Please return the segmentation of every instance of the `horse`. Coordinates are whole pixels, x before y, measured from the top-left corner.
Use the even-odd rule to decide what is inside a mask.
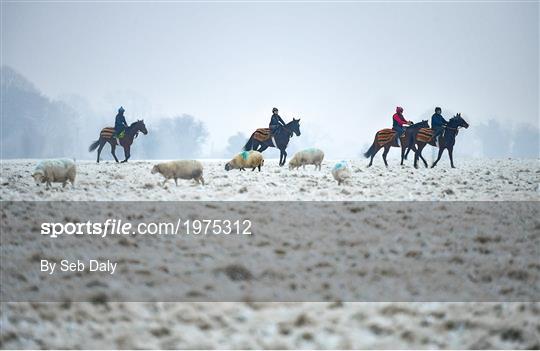
[[[367,158],[371,157],[368,167],[372,165],[374,157],[381,148],[385,148],[382,156],[386,167],[388,165],[386,157],[391,147],[400,147],[397,142],[395,137],[396,131],[392,129],[384,129],[377,132],[372,145],[363,155]],[[401,151],[401,165],[403,165],[404,158],[405,160],[408,154],[411,149],[416,152],[416,148],[413,142],[417,132],[422,128],[430,127],[426,119],[422,121],[411,125],[405,129],[405,133],[400,137]],[[428,163],[422,158],[426,164]],[[408,153],[405,153],[406,149]]]
[[[141,131],[145,136],[148,132],[145,125],[144,120],[139,120],[126,127],[123,138],[119,139],[120,145],[124,148],[125,158],[121,163],[127,162],[130,157],[130,148],[134,140]],[[111,146],[111,152],[116,162],[119,162],[115,154],[116,145],[117,145],[116,137],[113,137],[115,131],[113,127],[106,127],[101,130],[99,139],[92,143],[89,147],[89,152],[93,152],[98,146],[97,163],[99,163],[101,151],[107,141]]]
[[[294,119],[280,129],[276,135],[272,134],[270,128],[259,128],[253,133],[243,148],[244,151],[254,150],[257,151],[262,152],[269,147],[277,147],[280,151],[280,158],[279,165],[282,166],[286,163],[287,154],[286,149],[291,137],[295,134],[299,137],[301,135],[299,122],[301,120],[292,118]]]
[[[450,119],[444,129],[443,134],[438,137],[439,141],[439,146],[438,156],[431,168],[435,167],[442,155],[445,149],[448,149],[448,151],[451,167],[455,168],[453,160],[453,150],[455,143],[455,137],[457,136],[459,128],[463,127],[467,129],[470,125],[462,118],[460,113]],[[423,159],[422,154],[421,156],[422,151],[427,144],[437,147],[436,140],[433,139],[434,130],[429,128],[424,128],[419,130],[416,136],[415,141],[417,148],[415,154],[414,167],[417,168],[417,162],[419,157]],[[426,168],[428,164],[424,161]]]

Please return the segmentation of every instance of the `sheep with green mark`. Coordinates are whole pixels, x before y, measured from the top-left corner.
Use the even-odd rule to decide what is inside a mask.
[[[351,174],[348,164],[346,161],[339,161],[339,162],[335,164],[331,172],[334,178],[338,183],[338,185],[340,185],[345,182],[350,178]]]
[[[229,171],[233,169],[238,169],[241,171],[245,170],[245,168],[252,168],[253,172],[257,167],[260,172],[264,162],[264,158],[262,154],[257,151],[252,150],[250,151],[244,151],[238,154],[230,161],[225,164],[225,170]]]

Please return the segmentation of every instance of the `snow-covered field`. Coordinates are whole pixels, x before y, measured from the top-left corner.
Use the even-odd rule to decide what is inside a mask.
[[[224,168],[225,160],[203,161],[206,186],[198,186],[194,181],[180,180],[177,187],[171,179],[165,187],[160,186],[163,179],[160,175],[150,173],[152,166],[157,161],[134,161],[123,165],[107,161],[98,164],[90,161],[79,161],[75,189],[62,189],[60,184],[55,184],[48,192],[43,185],[36,186],[31,176],[36,160],[3,160],[1,165],[0,200],[13,200],[114,201],[118,200],[163,201],[213,200],[222,201],[251,201],[255,200],[268,201],[276,200],[289,201],[301,200],[394,201],[423,200],[427,201],[450,200],[477,201],[538,200],[540,196],[540,160],[456,160],[457,169],[450,168],[446,159],[442,160],[435,169],[413,168],[410,161],[403,167],[391,160],[389,168],[385,168],[382,162],[366,169],[367,160],[350,160],[352,178],[348,184],[338,186],[330,173],[335,161],[324,161],[322,171],[315,171],[313,166],[294,171],[278,166],[276,160],[267,160],[261,172],[248,170],[244,172],[236,170],[226,172]]]
[[[539,349],[539,304],[505,303],[273,303],[109,303],[105,304],[77,303],[56,304],[52,303],[28,304],[4,304],[2,315],[2,348],[96,349],[109,348],[132,349],[146,348],[173,349],[211,349],[215,348],[238,349],[332,348],[427,349],[439,348],[456,349]]]
[[[288,348],[540,348],[540,303],[503,302],[491,303],[408,303],[310,302],[174,303],[112,302],[98,298],[95,302],[27,303],[2,303],[0,326],[0,347],[5,348],[262,348],[280,349]],[[305,170],[291,171],[286,167],[279,168],[274,160],[267,161],[262,172],[224,171],[224,160],[204,161],[206,186],[200,186],[191,181],[180,181],[177,187],[172,180],[163,188],[161,176],[149,174],[154,161],[135,161],[127,164],[78,162],[78,175],[75,189],[55,184],[51,190],[35,185],[30,175],[36,160],[3,160],[1,165],[0,196],[1,200],[63,200],[68,201],[135,200],[139,201],[234,200],[317,200],[377,201],[381,200],[476,201],[539,201],[540,165],[539,160],[456,160],[457,169],[450,169],[445,158],[436,169],[416,169],[408,165],[401,167],[392,161],[388,169],[379,164],[367,169],[365,160],[351,161],[352,177],[348,184],[338,186],[330,174],[333,161],[324,162],[322,171],[314,171],[312,166]],[[444,253],[461,256],[448,266],[448,271],[469,271],[483,279],[516,271],[507,282],[517,284],[529,280],[537,283],[540,267],[537,263],[523,266],[539,248],[527,245],[520,234],[491,238],[490,233],[476,241],[476,247],[464,247],[467,233],[441,232],[439,236],[400,237],[398,230],[405,217],[387,226],[398,235],[358,241],[359,246],[344,247],[349,255],[357,251],[367,260],[407,254],[398,248],[417,245],[422,257]],[[486,267],[464,267],[469,259],[484,254],[497,256],[508,271]],[[536,245],[540,237],[540,224],[533,212],[521,214],[528,232],[526,238]],[[299,253],[309,256],[309,249],[301,239],[306,233],[289,238],[298,241],[283,247],[281,242],[267,244],[273,250],[307,250]],[[261,238],[256,239],[244,248],[256,247]],[[421,260],[411,257],[411,270]],[[329,257],[328,262],[340,261],[340,257]],[[518,250],[522,257],[513,257],[513,250]],[[376,267],[365,265],[367,271],[376,271]],[[538,286],[530,286],[529,292],[537,292]],[[103,251],[115,249],[104,244]],[[147,264],[159,264],[157,259]],[[185,250],[175,254],[187,255]],[[3,223],[17,222],[4,219]]]

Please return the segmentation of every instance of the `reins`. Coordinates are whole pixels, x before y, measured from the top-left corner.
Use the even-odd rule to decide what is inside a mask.
[[[286,126],[283,126],[282,128],[289,133],[289,138],[292,138],[293,134],[294,134],[293,131],[289,130]]]
[[[135,130],[135,131],[133,135],[133,138],[137,138],[140,131],[141,130],[137,127],[136,126],[138,122],[135,122],[134,124],[127,127],[126,130],[136,129]]]

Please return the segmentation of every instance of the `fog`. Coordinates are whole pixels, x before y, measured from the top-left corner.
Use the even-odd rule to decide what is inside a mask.
[[[1,2],[2,111],[2,158],[25,157],[56,157],[95,158],[86,149],[97,138],[102,127],[113,125],[117,107],[124,106],[128,123],[144,118],[150,134],[137,137],[132,154],[134,158],[228,157],[242,146],[255,128],[267,126],[273,106],[278,107],[283,119],[301,118],[301,136],[292,138],[289,153],[305,147],[320,147],[331,158],[358,158],[372,141],[377,130],[391,126],[391,117],[397,105],[405,107],[405,118],[417,121],[430,118],[435,106],[442,106],[445,118],[460,112],[472,127],[459,133],[455,157],[539,157],[539,4],[535,2],[453,2],[263,3],[207,3]],[[110,158],[107,147],[103,156]],[[277,156],[273,149],[267,156]]]

